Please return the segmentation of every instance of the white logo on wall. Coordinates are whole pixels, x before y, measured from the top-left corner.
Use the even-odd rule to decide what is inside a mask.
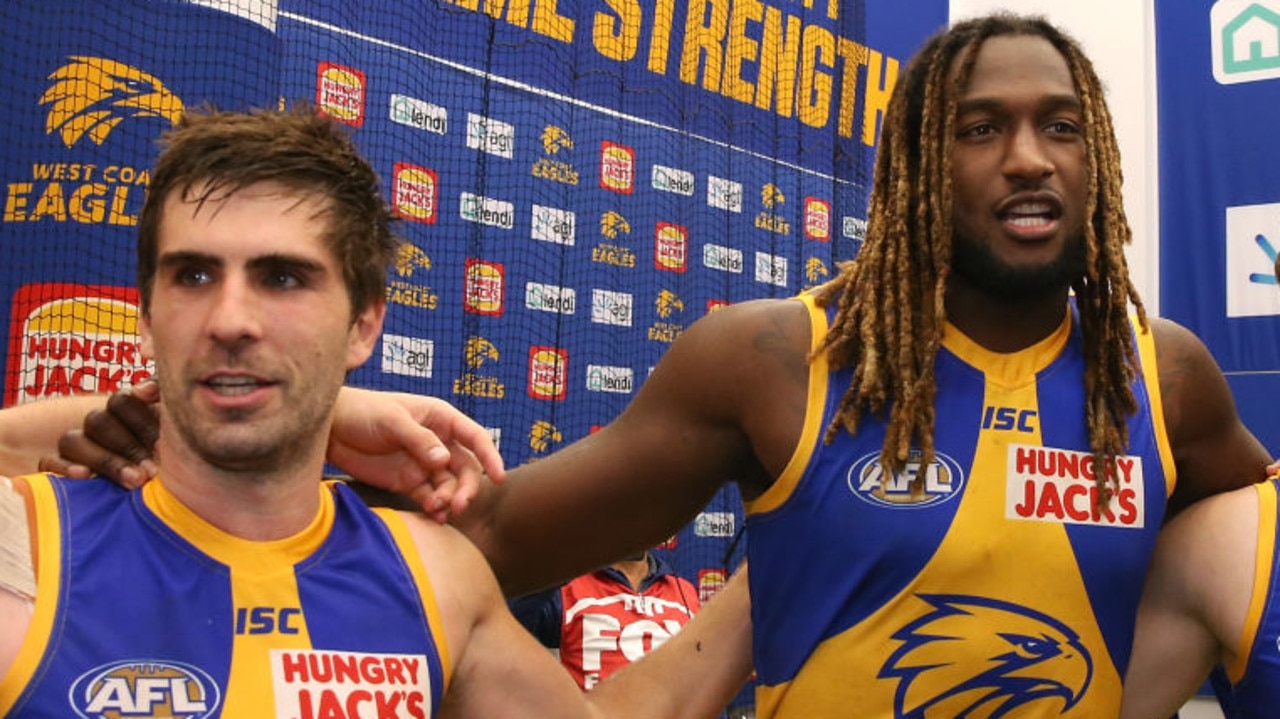
[[[572,211],[548,207],[535,204],[532,207],[532,239],[570,246],[575,244],[576,228],[576,214]]]
[[[590,391],[629,394],[634,389],[634,373],[631,368],[590,364],[587,369],[586,387]]]
[[[628,327],[632,326],[633,306],[633,298],[631,294],[601,289],[592,289],[592,297],[591,318],[594,323]]]
[[[387,334],[383,336],[381,371],[387,373],[428,378],[432,377],[434,345],[433,341],[421,338]]]
[[[712,207],[728,210],[737,213],[741,213],[743,204],[743,187],[741,183],[727,179],[714,176],[708,176],[707,204]]]
[[[1210,12],[1210,27],[1214,78],[1223,85],[1280,78],[1280,0],[1221,0],[1214,4]]]
[[[511,159],[513,155],[515,132],[514,126],[508,123],[472,113],[468,113],[466,144],[468,148]]]
[[[1280,243],[1280,203],[1231,207],[1226,208],[1226,305],[1228,317],[1280,315],[1280,292],[1274,276],[1274,265]]]
[[[396,123],[443,135],[447,133],[448,121],[448,114],[445,108],[422,100],[397,94],[392,94],[390,102],[390,119]]]
[[[774,255],[757,251],[755,254],[754,275],[755,281],[783,287],[787,287],[788,262],[786,256]]]
[[[569,315],[574,314],[576,307],[576,293],[575,289],[534,282],[526,282],[525,304],[528,309]]]
[[[703,246],[703,265],[711,269],[742,274],[744,267],[743,254],[741,250],[709,243]]]

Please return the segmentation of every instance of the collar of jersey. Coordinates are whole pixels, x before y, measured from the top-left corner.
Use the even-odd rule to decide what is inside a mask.
[[[1068,307],[1062,322],[1055,331],[1035,344],[1018,351],[1007,353],[995,352],[980,345],[949,322],[945,323],[942,340],[943,346],[963,361],[984,373],[988,381],[1007,386],[1021,385],[1032,379],[1055,360],[1060,355],[1070,336],[1072,328],[1072,313]]]
[[[328,536],[334,521],[334,502],[331,489],[324,483],[316,488],[320,495],[319,510],[308,526],[292,536],[270,541],[254,541],[232,535],[204,520],[174,496],[159,477],[145,485],[141,491],[143,501],[159,520],[211,558],[240,572],[263,574],[285,570],[291,571],[294,565],[313,554]]]

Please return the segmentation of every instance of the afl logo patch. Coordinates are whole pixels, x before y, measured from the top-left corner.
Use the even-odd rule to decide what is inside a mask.
[[[878,452],[866,455],[856,460],[847,473],[847,485],[855,496],[872,505],[893,508],[913,509],[942,504],[961,494],[965,479],[963,471],[957,461],[942,453],[937,453],[933,462],[926,466],[920,466],[919,452],[913,451],[903,471],[891,477],[880,461]]]
[[[76,713],[85,719],[103,719],[107,717],[120,717],[198,719],[217,715],[221,698],[218,686],[210,675],[196,667],[184,663],[136,659],[120,661],[96,667],[79,676],[71,687],[68,698]]]

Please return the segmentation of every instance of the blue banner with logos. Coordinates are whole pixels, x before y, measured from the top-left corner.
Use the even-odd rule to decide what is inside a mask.
[[[1273,272],[1280,240],[1280,137],[1274,120],[1280,115],[1280,0],[1220,0],[1216,2],[1156,3],[1160,156],[1160,263],[1161,313],[1191,329],[1202,338],[1226,373],[1243,419],[1273,454],[1280,450],[1280,426],[1270,408],[1280,393],[1280,291]]]
[[[434,395],[452,401],[491,430],[509,466],[539,458],[606,424],[623,409],[668,347],[693,321],[723,305],[763,297],[787,297],[826,280],[860,247],[876,137],[892,89],[909,54],[948,19],[946,0],[650,0],[383,0],[244,0],[238,3],[131,0],[86,8],[70,0],[12,0],[0,6],[4,95],[10,99],[9,138],[0,153],[6,195],[0,233],[0,309],[9,319],[4,404],[121,388],[151,374],[137,346],[133,237],[157,137],[187,109],[208,102],[227,109],[307,101],[348,127],[382,178],[406,242],[388,276],[386,327],[375,357],[350,377],[353,384]],[[709,597],[741,556],[742,505],[731,486],[665,547],[677,567]]]

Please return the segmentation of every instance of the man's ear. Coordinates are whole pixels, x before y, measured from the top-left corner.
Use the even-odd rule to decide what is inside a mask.
[[[350,370],[360,366],[369,358],[377,341],[380,336],[385,316],[386,307],[385,302],[379,301],[365,308],[355,319],[349,331],[349,344],[346,368]]]
[[[138,323],[138,327],[140,339],[140,348],[144,361],[149,361],[154,359],[154,352],[152,336],[148,312],[143,310],[139,312]]]

